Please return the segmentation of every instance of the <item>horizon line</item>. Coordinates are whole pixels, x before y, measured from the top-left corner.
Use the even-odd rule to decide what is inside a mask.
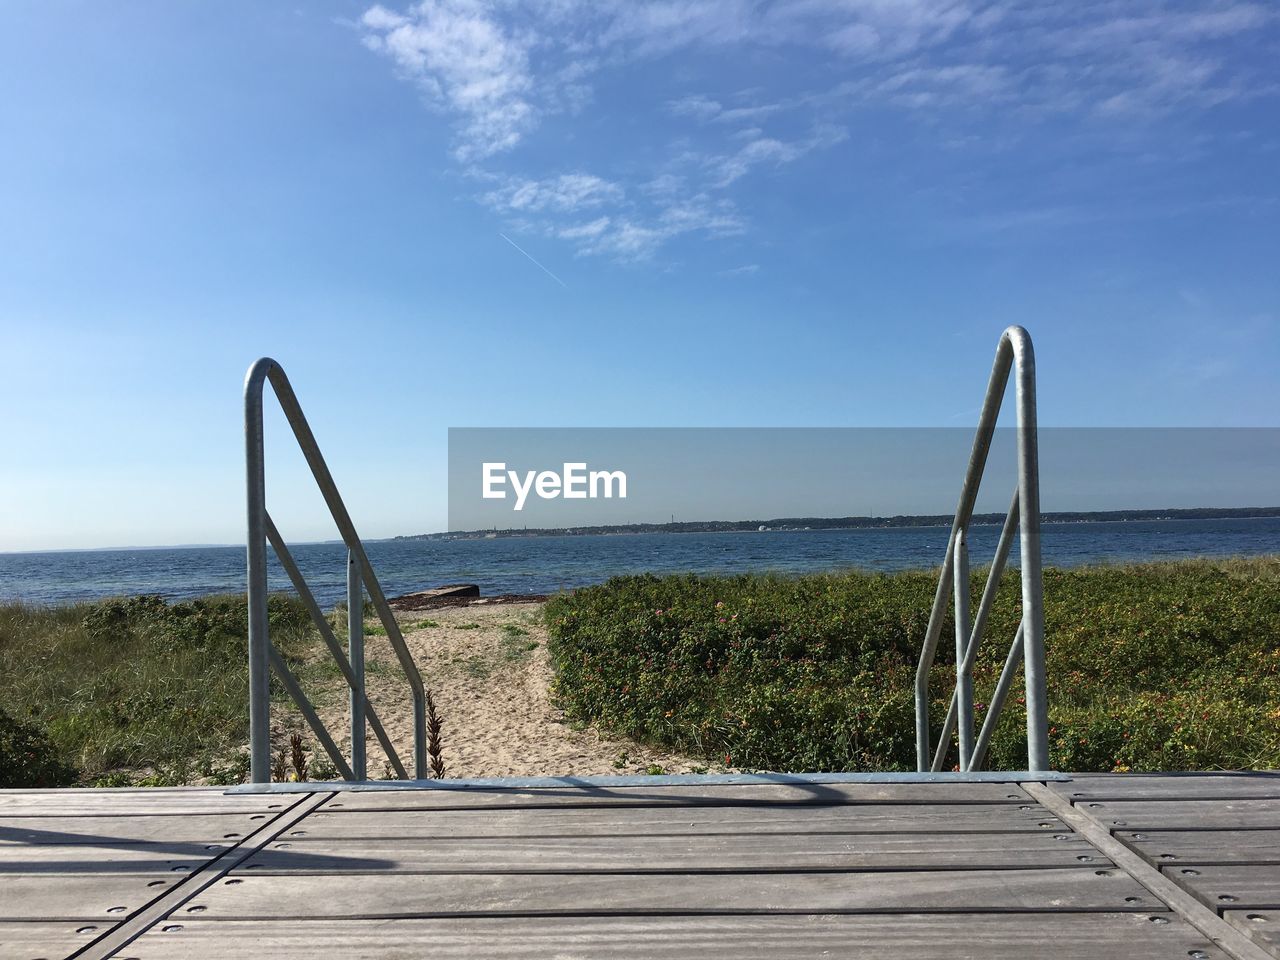
[[[689,524],[776,524],[806,521],[930,519],[954,516],[954,512],[944,513],[786,517],[767,519],[648,521],[534,527],[480,528],[468,530],[451,530],[361,538],[361,542],[380,542],[494,532],[502,533],[522,531],[567,531],[603,528],[658,527]],[[1041,518],[1068,515],[1098,516],[1121,513],[1132,513],[1217,511],[1225,514],[1233,511],[1250,512],[1274,512],[1277,516],[1221,516],[1210,518],[1184,518],[1172,517],[1168,519],[1274,519],[1280,516],[1280,505],[1271,506],[1195,507],[1133,507],[1102,510],[1070,510],[1042,511]],[[14,556],[61,553],[83,553],[244,548],[244,542],[226,543],[200,543],[10,549],[0,549],[0,556]],[[340,537],[323,539],[291,541],[294,546],[326,545],[343,543]],[[974,512],[973,517],[1001,516],[1005,514],[991,512]]]

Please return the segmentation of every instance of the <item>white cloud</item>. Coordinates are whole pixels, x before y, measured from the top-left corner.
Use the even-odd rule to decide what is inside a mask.
[[[529,58],[536,37],[503,25],[488,6],[475,0],[423,0],[405,16],[374,5],[361,19],[367,46],[390,57],[404,74],[416,81],[432,101],[460,117],[458,156],[464,160],[483,158],[513,148],[527,132],[536,126],[539,114],[529,97],[535,85]]]
[[[996,122],[1031,115],[1069,115],[1082,123],[1155,118],[1249,96],[1274,95],[1277,85],[1249,71],[1266,58],[1232,58],[1228,44],[1250,42],[1277,22],[1280,10],[1251,0],[1209,0],[1185,7],[1165,0],[1083,0],[1070,4],[1027,3],[1021,0],[572,0],[416,0],[404,8],[369,7],[358,24],[365,45],[389,59],[455,127],[454,152],[467,175],[490,184],[479,199],[512,226],[560,238],[583,252],[630,260],[649,258],[669,240],[692,234],[716,237],[746,230],[746,218],[729,196],[751,174],[778,170],[845,139],[852,112],[870,105],[952,127],[939,137],[946,143],[964,142],[966,120],[980,114]],[[844,78],[831,89],[691,92],[626,104],[627,111],[653,111],[657,136],[666,138],[665,157],[615,153],[606,138],[562,139],[536,175],[519,165],[516,152],[550,117],[568,118],[591,109],[601,75],[684,50],[751,55],[781,63],[792,57]]]
[[[641,186],[634,199],[617,183],[583,171],[542,179],[504,176],[473,171],[476,176],[497,185],[480,196],[481,202],[498,212],[512,231],[547,235],[572,243],[581,254],[608,256],[620,261],[632,262],[648,259],[667,241],[689,234],[719,237],[741,233],[747,225],[730,198],[691,188],[688,178],[667,174]]]
[[[592,240],[601,236],[610,226],[611,220],[608,216],[588,222],[569,227],[560,228],[557,233],[560,238],[574,240]]]
[[[711,120],[721,113],[722,108],[719,102],[710,99],[702,95],[690,95],[677,100],[669,101],[667,105],[670,112],[678,116],[686,116],[701,120]]]
[[[731,123],[744,122],[756,122],[783,109],[783,105],[778,103],[759,104],[727,108],[719,102],[700,95],[690,95],[667,103],[668,111],[677,116],[691,117],[703,122]]]
[[[547,212],[570,213],[621,201],[624,196],[623,187],[594,175],[578,172],[540,180],[521,178],[508,178],[501,187],[485,194],[482,198],[489,206],[517,213],[534,213]]]
[[[804,140],[785,142],[765,135],[752,138],[734,153],[710,159],[707,164],[715,171],[715,186],[726,187],[747,174],[756,166],[765,165],[776,167],[793,162],[815,149],[832,146],[847,138],[847,134],[843,129],[832,127],[823,127]]]
[[[581,253],[606,255],[623,262],[647,261],[668,241],[684,235],[697,234],[709,237],[722,237],[740,234],[746,225],[730,200],[698,194],[660,208],[654,215],[618,218],[587,238],[580,248]]]
[[[874,88],[877,97],[901,106],[916,108],[933,108],[956,104],[980,104],[986,106],[1015,95],[1016,85],[1004,67],[979,64],[957,64],[940,67],[913,66],[886,77]]]

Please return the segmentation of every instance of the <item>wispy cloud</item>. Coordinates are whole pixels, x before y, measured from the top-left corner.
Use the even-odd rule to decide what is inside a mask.
[[[715,172],[715,186],[726,187],[747,174],[755,167],[762,165],[777,167],[794,162],[815,149],[832,146],[847,138],[847,132],[841,128],[825,125],[808,137],[801,140],[787,142],[763,135],[754,136],[734,153],[712,158],[707,163]]]
[[[560,229],[557,235],[577,242],[579,253],[605,255],[624,262],[644,261],[652,257],[663,244],[678,237],[692,235],[715,238],[737,235],[744,231],[746,223],[731,201],[706,194],[695,194],[655,205],[648,208],[641,207],[611,218],[602,218],[587,223]]]
[[[366,11],[361,20],[366,46],[391,58],[402,73],[417,83],[433,104],[443,107],[460,118],[457,154],[463,160],[482,158],[514,147],[525,133],[537,126],[539,112],[532,101],[536,80],[530,66],[530,53],[537,41],[536,33],[501,23],[493,10],[475,0],[425,0],[402,15],[377,4]]]
[[[578,172],[541,180],[514,177],[508,178],[502,186],[483,195],[484,202],[497,209],[523,213],[557,212],[574,213],[608,204],[616,204],[624,198],[622,186],[591,174]]]
[[[1270,59],[1233,57],[1235,47],[1269,36],[1274,51],[1278,8],[1249,0],[1211,0],[1192,6],[1160,0],[1084,0],[1071,4],[1029,4],[1018,0],[552,0],[420,0],[400,9],[372,5],[357,23],[364,43],[420,89],[427,103],[452,121],[455,155],[467,177],[485,185],[477,198],[517,227],[572,243],[578,253],[643,260],[680,235],[726,236],[748,229],[748,213],[734,191],[749,176],[776,172],[844,141],[860,110],[870,106],[944,125],[975,114],[996,123],[1018,117],[1070,116],[1080,122],[1152,121],[1173,111],[1203,110],[1228,101],[1277,93],[1276,83],[1251,71]],[[681,51],[745,51],[824,62],[827,75],[842,78],[811,90],[700,91],[627,106],[666,118],[668,150],[658,160],[613,154],[596,140],[590,153],[560,141],[553,154],[565,157],[535,171],[521,167],[521,150],[548,120],[588,110],[603,75]]]
[[[667,103],[668,109],[673,115],[691,117],[705,122],[728,123],[757,123],[785,108],[783,103],[768,103],[726,107],[719,102],[700,94],[692,94]]]

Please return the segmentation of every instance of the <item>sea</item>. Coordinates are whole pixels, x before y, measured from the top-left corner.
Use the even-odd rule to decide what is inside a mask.
[[[451,583],[476,583],[484,594],[555,594],[627,574],[779,572],[793,574],[850,569],[889,571],[938,567],[943,558],[949,527],[924,527],[669,534],[665,533],[454,540],[397,539],[366,542],[366,549],[387,597]],[[59,604],[138,594],[157,594],[172,600],[245,590],[245,547],[216,546],[14,553],[0,554],[0,600],[44,604]],[[1181,558],[1280,554],[1280,518],[1053,523],[1042,526],[1042,554],[1044,565],[1057,567]],[[346,550],[340,542],[291,545],[293,555],[321,605],[328,607],[345,598]],[[970,530],[970,554],[973,565],[989,562],[1000,533],[998,525],[980,525]],[[286,591],[291,586],[270,552],[269,587]]]

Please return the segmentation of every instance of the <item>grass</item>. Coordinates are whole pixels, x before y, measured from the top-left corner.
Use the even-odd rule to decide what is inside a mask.
[[[80,782],[112,785],[182,783],[198,778],[234,783],[243,777],[244,760],[240,748],[247,740],[247,622],[244,598],[220,596],[170,604],[155,596],[49,608],[9,603],[0,606],[0,702],[13,720],[41,733],[54,760],[74,770]],[[273,595],[268,602],[272,641],[296,670],[303,683],[335,671],[315,658],[319,642],[300,600]],[[286,698],[273,679],[273,698]],[[142,779],[125,771],[151,771]]]
[[[489,678],[495,671],[515,664],[525,659],[529,653],[538,647],[538,641],[528,639],[530,631],[516,624],[506,623],[499,627],[500,637],[497,648],[491,655],[475,654],[467,656],[461,665],[463,672],[473,679],[483,680]],[[464,624],[457,629],[469,629],[478,628],[480,624]]]
[[[802,577],[626,577],[555,599],[546,606],[557,698],[569,716],[653,744],[740,767],[775,770],[905,770],[914,768],[913,677],[936,584],[936,573],[912,572],[889,575],[856,573]],[[1045,571],[1045,599],[1052,763],[1060,770],[1099,771],[1280,767],[1280,558],[1094,567]],[[1017,577],[1005,577],[974,673],[979,700],[991,692],[1018,621]],[[1025,767],[1025,714],[1016,689],[996,730],[988,767]],[[931,681],[931,715],[937,731],[954,682],[954,626],[947,622]],[[982,592],[985,570],[974,575],[974,597]]]

